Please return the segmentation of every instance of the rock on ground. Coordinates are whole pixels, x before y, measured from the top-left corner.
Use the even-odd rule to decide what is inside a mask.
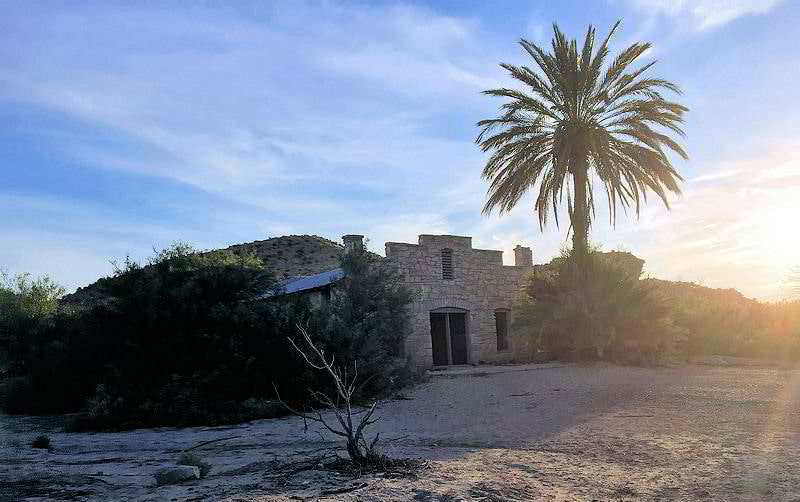
[[[156,471],[155,476],[157,486],[177,484],[185,481],[192,480],[196,480],[200,479],[200,471],[198,467],[195,466],[179,465],[177,466],[164,468]]]

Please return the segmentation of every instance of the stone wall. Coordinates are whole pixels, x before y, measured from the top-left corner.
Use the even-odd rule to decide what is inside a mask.
[[[417,244],[386,242],[386,256],[404,275],[408,286],[418,295],[411,312],[413,333],[406,342],[406,352],[419,367],[429,367],[433,365],[430,326],[430,311],[440,308],[453,308],[467,310],[467,330],[468,360],[470,364],[527,360],[530,351],[525,339],[517,335],[512,328],[513,320],[512,306],[523,285],[523,279],[534,270],[527,259],[522,266],[504,266],[502,262],[502,251],[473,249],[470,237],[443,235],[420,235]],[[509,350],[497,351],[497,337],[494,313],[498,310],[508,310]],[[442,249],[451,249],[453,258],[453,279],[442,279]]]

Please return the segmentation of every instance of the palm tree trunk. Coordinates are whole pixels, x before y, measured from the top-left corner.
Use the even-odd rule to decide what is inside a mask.
[[[572,171],[574,188],[574,195],[573,208],[571,216],[571,221],[573,229],[573,252],[580,265],[588,254],[588,201],[587,197],[588,179],[588,171],[585,161],[579,165],[574,166]]]

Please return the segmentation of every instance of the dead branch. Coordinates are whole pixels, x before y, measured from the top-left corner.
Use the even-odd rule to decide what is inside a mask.
[[[189,448],[181,451],[186,452],[197,449],[203,446],[217,442],[235,439],[242,437],[241,434],[237,436],[233,436],[220,438],[203,442]]]
[[[334,452],[328,452],[327,454],[317,455],[300,460],[282,463],[272,466],[269,473],[265,473],[264,478],[275,480],[280,484],[284,485],[288,482],[290,478],[299,473],[304,471],[324,469],[326,464],[339,458]]]
[[[354,363],[352,375],[348,374],[347,367],[336,367],[334,355],[327,357],[324,350],[316,346],[305,328],[298,323],[297,327],[307,348],[303,349],[291,338],[287,338],[292,346],[300,355],[309,367],[326,373],[331,379],[336,393],[334,398],[323,392],[311,389],[308,392],[313,401],[327,411],[332,412],[338,426],[325,419],[321,410],[312,407],[310,411],[302,411],[295,409],[282,400],[276,386],[273,384],[278,401],[291,413],[302,418],[307,430],[307,421],[319,423],[327,430],[337,436],[346,438],[347,450],[351,460],[357,463],[373,455],[378,441],[378,434],[369,444],[364,438],[365,429],[378,421],[380,417],[374,417],[378,404],[377,400],[365,411],[352,409],[352,399],[360,387],[358,383],[358,365]]]
[[[330,495],[341,494],[350,492],[366,487],[368,483],[361,483],[345,487],[329,489],[322,490],[319,495]]]

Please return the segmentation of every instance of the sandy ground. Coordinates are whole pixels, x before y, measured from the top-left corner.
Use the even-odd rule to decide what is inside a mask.
[[[276,483],[270,466],[334,444],[294,417],[260,421],[233,427],[147,430],[102,434],[51,434],[54,451],[36,451],[27,446],[34,432],[5,433],[0,451],[0,500],[38,499],[103,500],[217,500],[240,501],[304,500],[406,500],[429,501],[484,500],[741,500],[800,501],[799,436],[800,371],[782,369],[691,366],[669,369],[532,365],[457,370],[435,376],[405,394],[412,399],[385,402],[380,409],[382,420],[375,427],[387,438],[403,437],[384,450],[390,455],[427,459],[427,465],[416,477],[395,479],[373,475],[355,479],[320,471],[306,471]],[[215,466],[208,478],[176,486],[154,487],[153,473],[162,466],[171,465],[182,449],[219,438],[229,438],[194,450]],[[322,490],[360,486],[349,493],[320,497]],[[15,422],[14,427],[31,427],[24,422]]]

